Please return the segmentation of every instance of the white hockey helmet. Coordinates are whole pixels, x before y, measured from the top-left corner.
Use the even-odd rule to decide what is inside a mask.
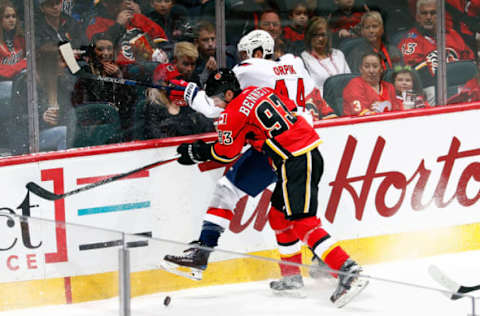
[[[263,52],[263,59],[268,55],[273,55],[274,51],[274,40],[270,34],[266,31],[262,30],[254,30],[242,37],[237,45],[238,52],[245,51],[250,59],[253,57],[253,53],[257,48],[262,48]]]

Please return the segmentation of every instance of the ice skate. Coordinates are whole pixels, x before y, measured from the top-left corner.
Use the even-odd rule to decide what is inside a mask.
[[[329,299],[339,308],[344,306],[348,303],[364,289],[368,285],[369,281],[365,279],[357,277],[362,272],[362,268],[354,261],[349,258],[342,266],[340,269],[341,272],[349,273],[349,275],[339,274],[338,277],[338,283],[337,287],[332,295]]]
[[[333,280],[334,278],[330,272],[324,269],[329,269],[328,265],[321,259],[318,256],[314,255],[312,259],[312,263],[311,266],[308,271],[309,275],[312,279],[331,279]]]
[[[304,287],[303,278],[300,274],[285,276],[279,280],[271,281],[269,286],[276,295],[284,296],[288,296],[302,298],[306,297],[304,290],[303,292]]]
[[[190,243],[194,247],[189,248],[184,251],[185,255],[181,256],[166,255],[163,260],[163,267],[170,272],[182,276],[192,279],[197,280],[201,280],[203,271],[207,268],[210,251],[198,248],[195,246],[203,246],[199,241],[195,241]]]

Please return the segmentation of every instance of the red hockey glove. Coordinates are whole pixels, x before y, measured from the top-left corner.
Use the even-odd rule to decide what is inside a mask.
[[[198,85],[192,82],[187,82],[183,80],[179,80],[173,79],[168,82],[172,85],[175,86],[183,87],[185,91],[181,91],[182,93],[183,98],[190,107],[199,90]]]
[[[187,104],[184,100],[184,91],[186,86],[189,83],[183,80],[172,79],[168,82],[169,84],[169,90],[168,97],[171,101],[180,106],[184,106]]]

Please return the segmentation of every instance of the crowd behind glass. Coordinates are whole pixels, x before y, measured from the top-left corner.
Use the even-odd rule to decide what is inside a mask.
[[[216,52],[215,0],[34,0],[34,39],[39,130],[38,136],[40,151],[52,151],[70,148],[214,132],[214,122],[186,106],[181,93],[155,88],[151,85],[167,85],[172,78],[192,81],[202,86],[210,73],[220,67]],[[342,116],[373,115],[383,112],[426,108],[437,106],[435,85],[439,59],[436,43],[437,3],[433,0],[227,0],[225,6],[226,66],[231,68],[243,61],[242,54],[237,51],[237,44],[242,36],[255,29],[267,30],[275,41],[275,59],[285,54],[293,54],[301,58],[319,90],[324,101],[322,108],[311,108],[316,119],[331,119]],[[0,0],[0,104],[3,108],[1,119],[0,156],[27,154],[30,150],[27,74],[25,22],[24,0]],[[446,17],[447,105],[480,101],[480,0],[446,0]],[[59,43],[71,43],[81,71],[73,75],[58,50]],[[127,85],[116,79],[127,79],[134,83]]]

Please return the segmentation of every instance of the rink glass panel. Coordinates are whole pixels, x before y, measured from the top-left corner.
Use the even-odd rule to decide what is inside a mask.
[[[124,78],[136,81],[134,85],[113,84],[72,74],[62,61],[61,57],[47,45],[45,40],[34,40],[31,36],[33,30],[38,38],[46,34],[44,29],[35,30],[42,15],[35,1],[32,9],[21,1],[13,1],[17,12],[17,25],[24,29],[27,53],[31,48],[35,48],[35,55],[31,55],[28,68],[9,77],[0,77],[0,103],[3,109],[0,150],[3,156],[17,155],[40,151],[54,151],[64,148],[73,148],[125,142],[156,137],[169,137],[168,132],[153,135],[144,131],[151,112],[145,112],[148,101],[145,95],[147,86],[152,83],[152,74],[159,62],[138,59],[120,67]],[[254,1],[229,0],[225,1],[207,1],[204,5],[193,5],[179,1],[173,11],[178,12],[188,12],[186,17],[170,25],[183,37],[172,36],[170,41],[152,44],[152,49],[159,48],[173,61],[173,47],[178,40],[194,41],[195,27],[199,21],[208,21],[217,26],[216,42],[221,56],[217,56],[217,66],[229,66],[238,61],[236,46],[240,37],[254,27],[262,8]],[[406,5],[406,1],[357,1],[354,5],[362,12],[365,3],[371,10],[380,10],[384,21],[384,42],[396,46],[415,23],[415,7]],[[85,31],[89,24],[92,8],[88,1],[62,0],[62,11],[81,24],[80,29]],[[447,68],[447,97],[454,95],[462,84],[474,75],[476,70],[471,63],[468,71]],[[306,1],[307,6],[312,15],[328,16],[337,10],[333,1]],[[85,33],[72,39],[73,47],[82,51],[78,54],[80,66],[90,67],[86,61],[89,53]],[[290,24],[289,14],[299,1],[276,1],[276,10],[280,13],[282,29]],[[153,11],[149,1],[138,1],[141,13],[147,15]],[[303,50],[303,41],[298,41],[287,50],[299,55]],[[225,19],[221,24],[215,15],[224,4]],[[348,49],[338,39],[334,38],[333,48]],[[437,78],[429,78],[424,85],[436,86]],[[434,64],[443,62],[434,54],[428,58]],[[447,53],[447,60],[451,61],[461,58]],[[124,53],[135,48],[123,46]],[[31,61],[35,64],[35,74],[28,76],[33,71]],[[94,98],[92,91],[97,90],[95,94],[104,96]],[[351,33],[358,32],[358,28],[352,28]],[[168,129],[168,123],[159,127]],[[266,28],[274,24],[265,23]],[[436,93],[433,87],[429,93]],[[119,78],[116,74],[109,77]],[[33,84],[33,78],[38,78]],[[474,40],[469,43],[475,45]]]
[[[299,315],[308,315],[313,312],[331,315],[402,315],[408,313],[415,315],[430,313],[441,315],[467,314],[472,312],[474,297],[470,296],[454,301],[446,297],[450,294],[432,280],[426,271],[430,263],[436,263],[449,271],[451,278],[462,280],[461,273],[450,266],[444,257],[430,257],[425,259],[397,261],[375,265],[365,265],[362,276],[370,281],[369,285],[347,305],[340,309],[334,306],[329,299],[337,286],[337,280],[331,274],[332,270],[309,263],[312,253],[304,248],[302,255],[305,263],[301,268],[304,286],[301,290],[288,292],[288,294],[275,292],[270,289],[270,282],[278,280],[280,276],[278,263],[279,256],[277,252],[238,253],[225,248],[217,249],[211,254],[209,263],[201,280],[193,280],[168,272],[162,268],[163,262],[162,258],[166,255],[185,255],[184,251],[193,245],[152,238],[148,240],[148,247],[130,249],[132,269],[131,274],[132,290],[131,315],[186,314],[194,312],[199,315],[211,315],[212,310],[231,315],[243,315],[247,314],[268,315],[294,311]],[[473,252],[467,256],[478,257],[478,252]],[[478,299],[474,307],[478,308]]]
[[[123,244],[121,233],[45,219],[18,216],[3,209],[0,218],[2,225],[2,279],[0,285],[2,296],[1,311],[21,314],[24,310],[32,313],[52,311],[61,311],[65,314],[77,315],[100,314],[106,309],[117,315],[119,310],[119,250]],[[97,305],[88,303],[80,306],[79,302],[101,301]]]

